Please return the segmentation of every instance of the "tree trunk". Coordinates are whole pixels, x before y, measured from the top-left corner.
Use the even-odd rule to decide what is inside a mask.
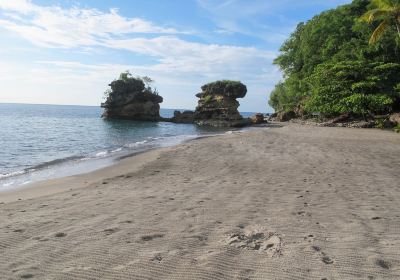
[[[396,22],[396,26],[399,38],[400,38],[400,18],[398,18]]]

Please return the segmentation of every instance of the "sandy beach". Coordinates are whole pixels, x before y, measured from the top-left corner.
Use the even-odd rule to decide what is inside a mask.
[[[250,131],[200,139],[173,147],[155,150],[125,159],[111,167],[86,174],[39,183],[29,188],[0,194],[0,279],[319,279],[400,279],[400,135],[389,131],[340,128],[326,128],[289,124],[282,127],[262,128]]]

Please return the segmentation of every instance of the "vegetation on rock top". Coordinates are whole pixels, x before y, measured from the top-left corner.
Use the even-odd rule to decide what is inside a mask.
[[[106,101],[105,106],[109,105],[117,101],[121,101],[122,98],[130,102],[134,101],[139,102],[144,102],[149,100],[153,102],[161,103],[163,100],[161,96],[159,96],[157,90],[153,90],[151,87],[152,79],[146,76],[144,77],[134,76],[128,71],[124,71],[126,72],[121,73],[118,79],[113,81],[108,85],[112,88],[106,91],[105,94]],[[125,98],[129,96],[131,98]]]
[[[244,98],[247,92],[247,88],[244,84],[239,81],[223,80],[219,80],[221,81],[217,81],[203,85],[201,88],[203,92],[200,94],[205,95],[223,95],[228,97],[237,98]]]

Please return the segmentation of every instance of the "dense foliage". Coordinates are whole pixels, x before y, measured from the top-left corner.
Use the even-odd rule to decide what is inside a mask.
[[[389,26],[379,40],[373,45],[369,45],[369,38],[379,23],[369,24],[361,21],[360,17],[373,7],[370,0],[355,0],[351,3],[322,13],[306,23],[300,23],[295,31],[280,49],[281,53],[274,62],[282,69],[285,78],[283,82],[277,84],[270,97],[269,104],[277,111],[293,111],[302,115],[309,115],[317,112],[324,116],[333,116],[345,113],[350,113],[364,117],[370,114],[386,113],[399,108],[400,102],[400,42],[395,25]]]

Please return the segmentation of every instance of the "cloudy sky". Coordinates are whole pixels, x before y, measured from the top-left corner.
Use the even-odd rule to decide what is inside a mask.
[[[66,0],[49,1],[43,0],[0,0],[0,102],[54,104],[98,105],[108,84],[122,72],[129,69],[134,75],[149,76],[156,81],[154,85],[164,98],[163,108],[178,108],[193,109],[197,102],[195,96],[202,84],[219,79],[240,80],[248,86],[248,95],[241,101],[240,111],[272,111],[267,105],[268,96],[275,83],[281,79],[281,72],[271,63],[277,55],[280,46],[300,21],[305,21],[321,11],[350,2],[350,0],[162,0],[101,0],[76,1]]]

